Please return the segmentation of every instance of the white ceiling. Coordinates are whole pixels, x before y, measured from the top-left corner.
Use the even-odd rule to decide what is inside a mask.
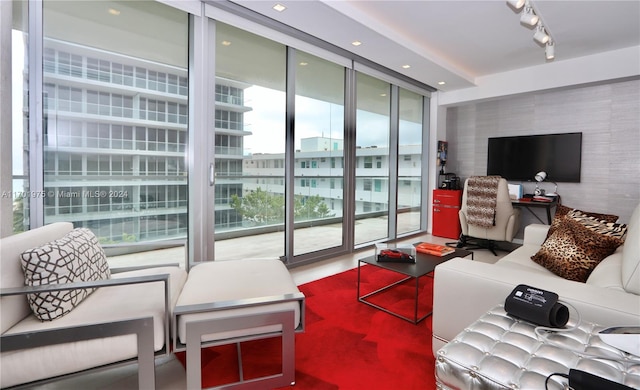
[[[478,77],[542,65],[546,62],[544,49],[532,39],[534,31],[520,24],[518,12],[514,10],[503,0],[477,0],[473,1],[441,0],[404,1],[382,0],[267,0],[247,1],[239,0],[238,4],[315,36],[443,91],[450,91],[474,86]],[[532,4],[555,42],[555,63],[621,49],[640,46],[640,0],[613,1],[575,0],[570,1],[552,0],[531,0]],[[272,8],[277,2],[287,7],[282,13]],[[363,43],[357,47],[351,44],[355,39]],[[407,70],[401,67],[406,64],[411,65]],[[441,80],[447,84],[438,85]]]

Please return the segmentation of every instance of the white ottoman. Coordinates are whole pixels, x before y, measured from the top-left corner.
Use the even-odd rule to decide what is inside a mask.
[[[567,374],[572,367],[633,388],[640,388],[640,363],[629,360],[630,355],[620,351],[602,342],[597,334],[604,327],[582,321],[577,329],[548,336],[552,343],[538,339],[534,330],[536,326],[526,321],[514,319],[506,314],[502,306],[497,306],[468,327],[437,352],[436,361],[436,381],[439,389],[527,389],[536,390],[545,389],[545,380],[550,374],[557,373]],[[562,390],[567,381],[564,377],[554,376],[548,382],[548,389]],[[589,355],[606,356],[616,360],[597,359]],[[573,327],[575,322],[571,320],[566,327]]]
[[[173,329],[174,351],[186,351],[187,367],[187,388],[201,388],[201,375],[200,348],[271,337],[282,336],[283,366],[281,375],[253,379],[249,381],[241,380],[237,385],[258,381],[267,388],[286,386],[294,382],[295,364],[295,332],[301,332],[304,328],[304,296],[298,289],[285,265],[279,259],[271,260],[249,260],[215,261],[198,264],[190,270],[188,278],[180,294],[173,314]]]

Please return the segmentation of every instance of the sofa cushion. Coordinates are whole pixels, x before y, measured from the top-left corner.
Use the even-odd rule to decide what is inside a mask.
[[[48,243],[42,246],[25,251],[21,256],[25,285],[34,286],[92,281],[110,278],[110,272],[104,251],[98,242],[97,238],[89,229],[79,228],[73,230],[60,239]],[[50,321],[67,314],[95,289],[77,289],[33,294],[28,294],[28,300],[34,314],[42,321]]]
[[[621,282],[622,264],[622,253],[624,246],[630,244],[627,242],[626,244],[620,247],[611,255],[607,257],[601,262],[600,262],[587,279],[586,283],[595,286],[625,292]]]
[[[622,255],[623,255],[622,264],[622,284],[625,291],[638,295],[640,295],[640,205],[638,205],[633,212],[630,220],[628,224],[626,243],[623,248]]]
[[[545,241],[539,250],[531,259],[557,275],[570,280],[585,282],[595,267],[606,257],[610,255],[624,242],[623,238],[626,231],[626,225],[607,223],[595,219],[578,212],[570,212]]]
[[[560,278],[559,276],[553,274],[547,269],[541,265],[535,262],[530,258],[540,250],[540,245],[527,245],[525,244],[512,251],[510,254],[502,258],[495,263],[496,266],[522,270],[526,270],[528,271]]]
[[[617,221],[619,217],[617,215],[589,212],[576,209],[566,206],[562,205],[558,205],[555,212],[554,217],[547,234],[548,238],[562,222],[567,215],[568,214],[573,211],[578,212],[584,214],[589,217],[595,218],[597,220],[604,221],[608,223],[613,223]]]

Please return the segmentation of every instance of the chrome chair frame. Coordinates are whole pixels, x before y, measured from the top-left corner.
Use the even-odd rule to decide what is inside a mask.
[[[239,369],[239,381],[214,388],[219,389],[260,389],[281,387],[295,384],[295,333],[304,332],[305,316],[305,296],[301,293],[296,293],[250,299],[214,302],[203,304],[176,306],[172,320],[174,351],[186,351],[187,367],[187,389],[202,389],[201,376],[201,349],[212,346],[236,343],[238,351]],[[280,374],[272,375],[246,380],[244,379],[240,347],[240,342],[275,337],[282,336],[282,370]],[[297,328],[293,327],[295,313],[293,310],[277,311],[252,315],[231,316],[226,318],[209,319],[186,322],[186,343],[181,343],[177,334],[179,316],[197,313],[220,311],[290,302],[297,301],[300,306],[300,323]],[[269,325],[282,325],[282,330],[280,331],[206,342],[201,341],[202,335],[233,330],[254,328]]]

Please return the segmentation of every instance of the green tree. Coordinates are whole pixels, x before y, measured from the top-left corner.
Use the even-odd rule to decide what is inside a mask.
[[[25,213],[24,206],[24,197],[19,197],[14,200],[13,205],[13,233],[17,233],[25,231],[25,226],[24,222],[25,218],[24,211]]]
[[[269,193],[259,187],[255,190],[250,192],[241,198],[234,194],[231,199],[231,207],[245,219],[257,224],[280,223],[284,221],[284,196]],[[294,216],[295,220],[305,220],[330,217],[334,215],[330,213],[330,210],[319,195],[309,196],[310,197],[298,196],[295,197],[294,208]]]
[[[307,220],[319,218],[325,218],[334,216],[326,204],[319,195],[305,197],[301,196],[296,196],[294,210],[295,220]]]
[[[241,198],[236,195],[232,195],[231,205],[238,213],[248,220],[259,224],[278,223],[284,221],[284,196],[271,194],[258,187],[256,190],[253,190]]]

